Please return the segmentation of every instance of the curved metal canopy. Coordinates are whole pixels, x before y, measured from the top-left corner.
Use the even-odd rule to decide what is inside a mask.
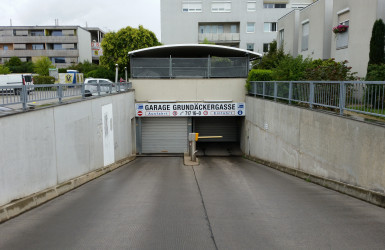
[[[223,57],[245,57],[249,56],[250,60],[254,60],[262,57],[262,54],[242,49],[231,47],[219,45],[201,44],[177,44],[173,45],[166,45],[158,46],[136,50],[128,53],[129,56],[142,57],[160,57],[184,57],[195,58],[212,56]]]

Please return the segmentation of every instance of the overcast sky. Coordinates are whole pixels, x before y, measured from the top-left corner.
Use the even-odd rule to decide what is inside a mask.
[[[49,25],[55,25],[55,19],[59,19],[59,25],[78,25],[84,27],[88,24],[88,27],[98,27],[106,32],[111,31],[117,31],[121,28],[128,26],[135,27],[141,25],[155,33],[159,40],[161,40],[160,27],[160,0],[63,0],[10,0],[5,3],[1,0],[0,13],[0,26],[9,26],[12,18],[12,26]]]

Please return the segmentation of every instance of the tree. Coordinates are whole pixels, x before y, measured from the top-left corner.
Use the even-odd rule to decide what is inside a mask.
[[[49,74],[49,68],[53,68],[53,67],[52,63],[48,57],[40,57],[34,64],[34,69],[35,73],[36,73],[42,76],[48,76]]]
[[[139,49],[161,45],[156,36],[153,32],[144,28],[140,25],[138,28],[133,28],[129,26],[125,28],[121,29],[117,32],[110,32],[106,34],[103,40],[101,45],[103,50],[103,55],[100,59],[101,64],[106,67],[110,70],[115,70],[115,64],[118,64],[121,71],[123,71],[126,66],[129,70],[129,61],[128,52]]]
[[[4,65],[0,65],[0,74],[10,74],[11,72],[9,68]]]
[[[385,63],[385,53],[384,49],[385,43],[384,45],[385,33],[385,25],[382,19],[377,19],[379,20],[376,20],[373,26],[371,39],[370,42],[369,63],[369,65],[374,64],[381,64]]]
[[[268,53],[264,56],[262,58],[260,62],[258,61],[253,62],[253,68],[256,69],[265,69],[270,70],[276,68],[280,62],[282,60],[288,56],[289,55],[285,54],[282,47],[278,49],[276,40],[274,40],[271,44],[270,42],[270,47]]]

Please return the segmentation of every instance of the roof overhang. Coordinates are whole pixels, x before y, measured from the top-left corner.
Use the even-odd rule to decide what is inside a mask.
[[[150,58],[178,57],[197,58],[212,56],[223,57],[248,57],[252,60],[262,58],[262,54],[242,49],[231,47],[219,45],[201,44],[176,44],[174,45],[164,45],[141,49],[129,52],[128,55],[137,57]]]

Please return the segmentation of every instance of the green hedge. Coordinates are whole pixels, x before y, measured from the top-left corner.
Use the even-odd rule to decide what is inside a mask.
[[[55,82],[55,78],[51,76],[43,76],[37,75],[39,76],[35,76],[33,77],[34,81],[34,84],[54,84]]]
[[[251,81],[272,81],[273,79],[272,75],[273,71],[272,70],[258,69],[252,69],[249,73],[245,88],[246,87],[247,90],[249,90]]]

